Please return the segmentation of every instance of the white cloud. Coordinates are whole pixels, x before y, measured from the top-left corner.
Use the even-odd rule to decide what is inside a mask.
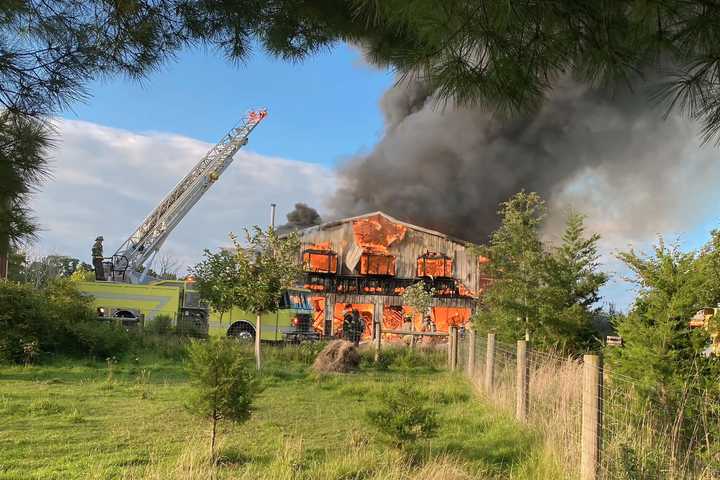
[[[91,244],[98,234],[104,235],[106,255],[111,255],[161,200],[207,151],[212,145],[186,137],[164,133],[135,133],[81,121],[62,119],[57,122],[59,141],[54,153],[53,176],[33,199],[32,206],[43,229],[37,246],[41,252],[68,254],[89,262]],[[233,163],[174,231],[162,251],[178,258],[183,266],[194,263],[199,259],[204,248],[214,249],[228,243],[228,232],[241,232],[243,227],[269,223],[269,203],[278,203],[278,223],[282,223],[285,214],[291,210],[296,202],[304,202],[314,206],[322,206],[325,196],[334,187],[334,173],[319,165],[262,155],[244,149],[237,153]]]

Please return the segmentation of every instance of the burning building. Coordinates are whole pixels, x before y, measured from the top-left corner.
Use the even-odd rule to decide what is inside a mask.
[[[488,283],[481,270],[482,259],[471,253],[467,243],[439,232],[403,222],[381,212],[376,212],[321,224],[299,231],[303,269],[303,285],[313,292],[314,328],[323,335],[341,335],[344,313],[351,308],[357,309],[365,324],[364,339],[372,338],[375,323],[379,318],[386,330],[400,328],[406,315],[414,315],[413,322],[416,330],[421,330],[422,318],[403,304],[402,295],[406,287],[419,281],[434,289],[432,316],[438,331],[447,331],[449,325],[462,325],[468,321],[478,297]]]

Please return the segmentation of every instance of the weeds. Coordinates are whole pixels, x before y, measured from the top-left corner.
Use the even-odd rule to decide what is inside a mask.
[[[37,399],[30,403],[29,410],[32,415],[51,415],[60,413],[63,411],[63,407],[55,402],[49,399]]]

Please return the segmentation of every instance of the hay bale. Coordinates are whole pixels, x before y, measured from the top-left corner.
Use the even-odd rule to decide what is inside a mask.
[[[328,344],[317,356],[313,365],[313,371],[320,373],[345,373],[357,368],[360,362],[360,356],[357,347],[351,342],[343,340],[335,340]]]

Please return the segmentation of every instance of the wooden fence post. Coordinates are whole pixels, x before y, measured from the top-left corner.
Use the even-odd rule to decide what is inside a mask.
[[[450,371],[454,371],[456,366],[455,358],[456,352],[456,334],[455,336],[456,327],[450,325],[448,333],[448,366]]]
[[[521,421],[526,421],[528,415],[529,393],[529,374],[528,351],[528,342],[525,340],[519,340],[517,343],[517,359],[516,382],[516,418]]]
[[[452,338],[453,340],[452,331],[452,326],[449,326],[448,329],[447,345],[448,363],[448,370],[452,370]]]
[[[453,341],[453,371],[457,370],[458,365],[459,343],[460,338],[459,335],[459,329],[456,325],[453,329],[454,340]]]
[[[490,395],[493,393],[494,385],[495,350],[495,333],[488,333],[486,351],[484,385],[486,394]]]
[[[374,330],[375,334],[375,350],[374,361],[377,363],[379,360],[381,353],[381,338],[382,332],[381,328],[382,324],[376,320]]]
[[[256,317],[255,348],[256,366],[258,371],[260,371],[262,366],[261,355],[261,342],[262,328],[261,315],[257,313]]]
[[[476,339],[476,331],[472,328],[468,330],[468,350],[467,369],[467,373],[470,379],[474,381],[475,367],[475,361]]]
[[[602,359],[599,355],[589,354],[584,356],[583,382],[582,418],[581,463],[581,480],[598,480],[601,457],[603,414],[603,364]]]

